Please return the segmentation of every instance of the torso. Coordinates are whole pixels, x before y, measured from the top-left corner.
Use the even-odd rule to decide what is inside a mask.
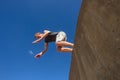
[[[45,42],[47,43],[56,41],[56,35],[60,32],[52,32],[48,33],[48,34],[45,38]]]

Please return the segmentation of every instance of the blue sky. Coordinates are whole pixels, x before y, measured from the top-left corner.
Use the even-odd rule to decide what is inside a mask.
[[[48,51],[39,59],[34,59],[34,55],[41,51],[43,48],[43,41],[38,44],[36,44],[32,45],[31,42],[36,39],[33,37],[36,32],[41,32],[45,29],[47,29],[51,31],[65,31],[67,35],[68,41],[73,43],[74,42],[74,38],[77,20],[78,15],[81,3],[81,0],[0,0],[0,80],[68,80],[69,73],[71,60],[71,53],[63,53],[57,52],[56,48],[54,43],[50,43]],[[30,54],[30,51],[34,52],[32,53],[34,54]]]

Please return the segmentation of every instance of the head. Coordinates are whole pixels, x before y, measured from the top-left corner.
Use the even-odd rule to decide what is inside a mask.
[[[43,34],[39,32],[38,31],[35,35],[35,38],[41,38]]]

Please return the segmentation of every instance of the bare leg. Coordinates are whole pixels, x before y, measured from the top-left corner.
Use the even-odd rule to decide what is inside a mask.
[[[68,48],[60,46],[57,46],[57,50],[60,52],[72,52],[74,50],[72,48]]]
[[[72,52],[73,50],[74,49],[68,48],[66,48],[62,47],[61,50],[61,52]]]
[[[75,45],[71,43],[66,41],[60,41],[55,43],[57,44],[55,45],[60,46],[69,46],[73,47]]]

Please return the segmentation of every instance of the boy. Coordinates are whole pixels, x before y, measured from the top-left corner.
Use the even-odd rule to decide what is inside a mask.
[[[48,43],[53,42],[57,43],[56,44],[57,50],[61,52],[71,52],[74,50],[71,48],[63,47],[66,46],[72,47],[75,45],[71,43],[66,41],[67,38],[65,32],[62,31],[58,32],[53,32],[46,30],[44,30],[44,33],[39,33],[39,32],[35,34],[35,38],[38,39],[32,42],[33,44],[36,43],[40,42],[43,38],[44,40],[44,50],[41,52],[35,55],[35,58],[39,58],[40,57],[47,51],[48,47]]]

